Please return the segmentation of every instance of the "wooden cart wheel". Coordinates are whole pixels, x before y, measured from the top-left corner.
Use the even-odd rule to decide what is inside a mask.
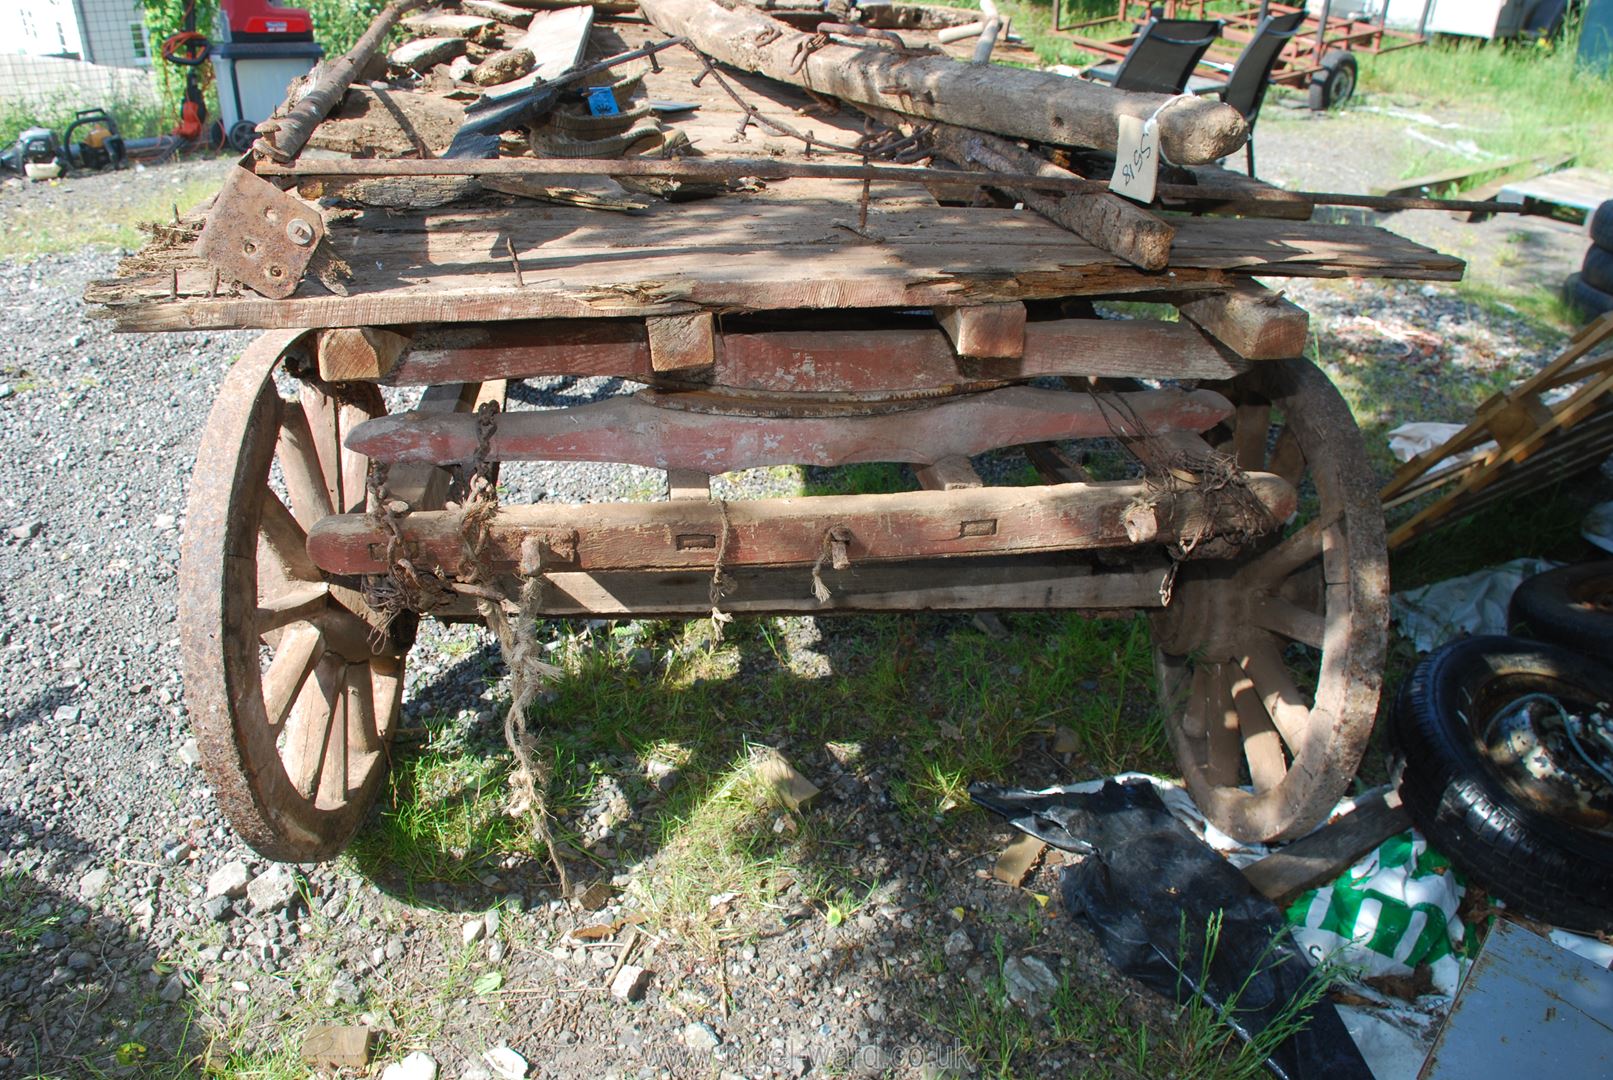
[[[267,333],[251,345],[226,377],[208,420],[191,483],[181,562],[180,624],[188,708],[205,770],[232,825],[254,848],[271,859],[300,862],[327,859],[341,850],[359,823],[386,771],[388,745],[400,711],[407,640],[372,642],[373,615],[352,580],[324,575],[305,551],[306,530],[324,514],[364,509],[367,459],[341,447],[348,430],[385,409],[374,386],[354,383],[339,401],[306,384],[295,401],[283,399],[273,376],[284,359],[303,347],[305,331]]]
[[[1232,422],[1220,431],[1220,443],[1246,470],[1275,472],[1299,487],[1301,510],[1294,521],[1242,559],[1183,563],[1169,607],[1153,617],[1156,666],[1171,742],[1188,787],[1207,818],[1226,833],[1244,841],[1268,841],[1302,835],[1318,823],[1343,794],[1359,763],[1375,718],[1387,640],[1388,580],[1385,532],[1375,479],[1350,409],[1324,374],[1305,359],[1259,363],[1223,390],[1237,406]]]

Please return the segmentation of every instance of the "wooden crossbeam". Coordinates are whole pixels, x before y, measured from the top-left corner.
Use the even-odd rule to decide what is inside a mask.
[[[819,560],[829,529],[844,536],[849,563],[944,556],[995,555],[1132,546],[1125,523],[1126,509],[1149,493],[1145,483],[1128,481],[1104,483],[734,501],[725,504],[682,499],[663,502],[568,505],[543,503],[502,508],[490,522],[483,560],[496,573],[517,567],[524,541],[535,537],[543,544],[546,566],[587,571],[626,569],[711,569],[722,549],[724,566],[811,565]],[[387,536],[362,513],[325,516],[309,533],[306,550],[321,568],[334,574],[373,574],[384,569]],[[424,559],[453,575],[467,570],[460,512],[413,513],[399,522],[406,542]],[[1159,505],[1156,544],[1170,544],[1199,534],[1214,535],[1224,523],[1191,491]],[[1277,522],[1286,519],[1295,507],[1295,489],[1276,476],[1250,473],[1250,490]]]
[[[500,417],[488,444],[487,460],[587,460],[722,473],[747,468],[794,464],[825,466],[884,461],[929,464],[948,456],[967,456],[1018,443],[1208,430],[1231,412],[1229,403],[1211,390],[1165,390],[1105,395],[1103,402],[1085,393],[1012,386],[982,393],[954,396],[929,406],[877,415],[742,415],[714,410],[733,406],[716,395],[638,395],[554,410],[510,412]],[[480,438],[475,416],[407,413],[366,420],[348,436],[348,447],[383,462],[467,463],[478,453]]]

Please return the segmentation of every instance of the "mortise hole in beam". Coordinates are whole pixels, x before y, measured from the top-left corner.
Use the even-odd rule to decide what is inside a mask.
[[[675,545],[677,550],[712,549],[716,547],[716,538],[714,534],[680,534],[675,537]]]
[[[997,530],[997,519],[980,519],[978,520],[965,521],[960,524],[959,537],[981,537],[995,535]]]

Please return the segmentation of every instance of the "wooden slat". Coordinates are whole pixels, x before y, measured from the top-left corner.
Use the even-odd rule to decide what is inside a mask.
[[[816,599],[807,568],[777,569],[739,567],[724,573],[731,583],[722,605],[724,611],[742,615],[831,614],[895,611],[1078,610],[1101,611],[1157,608],[1165,571],[1161,565],[1130,573],[1109,569],[1094,575],[1089,567],[1058,557],[970,558],[967,574],[942,575],[934,563],[883,563],[822,572],[831,597],[826,603]],[[541,613],[545,617],[675,617],[710,613],[709,572],[624,571],[599,573],[553,572],[545,574]],[[462,613],[473,618],[476,610],[464,603]]]
[[[1130,546],[1124,522],[1126,508],[1146,494],[1147,484],[1135,482],[1103,483],[738,501],[722,504],[684,499],[661,502],[572,505],[542,503],[504,508],[490,522],[485,564],[500,571],[518,566],[522,541],[535,536],[545,545],[546,564],[581,570],[712,567],[721,544],[725,565],[810,565],[818,560],[829,529],[846,529],[850,562]],[[378,573],[384,558],[384,536],[364,515],[326,517],[310,534],[309,549],[316,563],[333,574]],[[466,564],[457,512],[412,513],[398,523],[403,535],[428,560],[455,574]],[[1199,496],[1187,492],[1160,506],[1157,544],[1173,543],[1201,528],[1217,533],[1222,523],[1205,517],[1207,510]],[[1293,488],[1265,474],[1250,474],[1250,490],[1280,521],[1295,505]]]
[[[501,417],[488,445],[488,460],[588,460],[696,470],[716,474],[747,468],[792,464],[828,466],[864,462],[930,463],[946,456],[970,456],[1015,443],[1136,434],[1125,429],[1138,424],[1151,435],[1207,430],[1226,416],[1231,407],[1214,391],[1159,390],[1106,396],[1102,404],[1087,394],[1017,386],[947,399],[935,405],[879,415],[773,417],[720,414],[676,407],[677,395],[665,395],[654,404],[640,395],[554,410],[512,412]],[[470,415],[409,413],[373,419],[352,432],[348,445],[372,459],[386,462],[463,463],[472,459],[480,445],[476,419]]]
[[[1286,905],[1301,892],[1334,879],[1368,852],[1389,838],[1411,827],[1411,822],[1398,796],[1378,794],[1360,801],[1352,811],[1318,830],[1244,867],[1242,872],[1255,889],[1279,905]]]
[[[1244,282],[1231,290],[1192,300],[1179,305],[1182,315],[1191,320],[1246,360],[1283,359],[1302,356],[1308,341],[1308,314],[1298,306],[1254,282]]]

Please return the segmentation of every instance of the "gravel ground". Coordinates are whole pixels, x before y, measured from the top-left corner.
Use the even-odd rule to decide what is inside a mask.
[[[628,914],[618,900],[596,912],[556,900],[537,865],[498,866],[475,884],[406,898],[348,864],[272,869],[234,839],[194,763],[179,679],[174,583],[188,472],[215,387],[249,335],[223,333],[112,337],[79,300],[86,282],[113,271],[116,253],[91,251],[0,266],[0,730],[0,1074],[138,1071],[138,1064],[209,1052],[215,1062],[278,1044],[282,1023],[356,1014],[388,1038],[378,1062],[425,1050],[452,1076],[476,1077],[480,1053],[506,1043],[529,1059],[533,1075],[941,1075],[971,1071],[948,1037],[923,1019],[938,999],[974,996],[1001,957],[1041,961],[1075,985],[1111,989],[1122,1006],[1109,1027],[1164,1023],[1157,1000],[1113,976],[1088,935],[1059,913],[989,879],[990,858],[1008,836],[979,814],[934,842],[910,844],[879,772],[838,763],[822,748],[800,747],[799,765],[828,789],[826,809],[847,836],[846,860],[883,886],[838,926],[805,910],[734,914],[746,931],[719,949],[644,938],[634,962],[654,972],[642,1003],[620,1004],[601,991],[617,952],[568,932]],[[1447,287],[1319,282],[1283,285],[1315,314],[1324,359],[1374,432],[1405,419],[1453,419],[1481,386],[1543,362],[1557,341],[1525,324],[1481,319]],[[484,678],[497,659],[467,628],[428,628],[412,658],[408,727],[429,711],[451,710],[485,734],[498,698]],[[509,471],[512,499],[598,499],[659,483],[648,470],[566,464]],[[526,408],[624,390],[623,386],[555,381],[519,389],[515,403]],[[1065,1047],[1041,1060],[1047,1075],[1078,1073],[1092,1063],[1086,1050]],[[795,645],[833,667],[852,642],[828,632]],[[1055,759],[1029,747],[1026,782],[1063,779]],[[1262,157],[1283,169],[1285,124],[1262,129]],[[1385,364],[1413,367],[1410,397],[1377,377]],[[222,874],[252,883],[246,897],[210,897]],[[474,976],[498,971],[505,991],[481,996],[466,989]],[[739,481],[755,495],[780,482],[763,470]],[[1042,868],[1033,890],[1056,895],[1052,867]]]

